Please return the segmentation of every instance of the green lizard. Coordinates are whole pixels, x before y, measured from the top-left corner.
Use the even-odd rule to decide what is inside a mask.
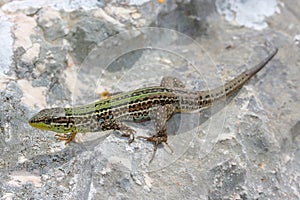
[[[164,77],[160,86],[142,88],[136,90],[114,95],[110,97],[87,105],[70,108],[63,108],[59,107],[46,109],[42,110],[29,120],[29,124],[34,127],[39,129],[52,131],[56,132],[56,138],[67,143],[74,141],[75,137],[78,132],[93,132],[109,130],[118,130],[122,132],[122,136],[129,137],[129,143],[133,142],[135,131],[123,122],[128,121],[139,122],[149,120],[154,120],[156,134],[151,137],[144,137],[142,136],[136,137],[144,139],[154,144],[154,151],[150,162],[153,160],[159,144],[164,143],[168,145],[167,140],[167,136],[166,123],[171,116],[175,113],[191,112],[197,110],[201,110],[208,107],[214,102],[226,96],[230,96],[239,89],[253,76],[259,71],[274,57],[278,50],[276,49],[256,66],[242,73],[238,76],[224,85],[209,91],[191,91],[184,88],[184,84],[178,79],[174,77]]]

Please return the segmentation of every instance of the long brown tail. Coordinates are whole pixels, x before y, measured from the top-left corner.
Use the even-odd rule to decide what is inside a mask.
[[[247,70],[239,75],[235,78],[228,82],[223,86],[219,87],[209,91],[209,93],[213,96],[213,100],[216,100],[221,98],[225,96],[230,96],[236,92],[239,89],[252,77],[258,72],[275,56],[279,49],[275,48],[272,53],[271,53],[263,60],[260,63],[248,70]]]

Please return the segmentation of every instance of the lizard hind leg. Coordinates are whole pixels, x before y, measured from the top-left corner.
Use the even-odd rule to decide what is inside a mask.
[[[155,156],[157,151],[158,145],[163,143],[167,145],[171,152],[173,153],[173,149],[170,146],[167,141],[167,135],[163,135],[159,136],[160,135],[154,135],[156,136],[149,137],[141,136],[136,137],[138,138],[145,139],[145,140],[153,143],[154,147],[152,156],[149,162],[150,163],[152,162]]]
[[[157,151],[158,145],[163,143],[166,144],[173,154],[173,151],[171,147],[169,145],[167,141],[168,137],[167,138],[166,124],[167,120],[171,117],[174,111],[174,109],[173,105],[169,104],[166,105],[165,104],[164,106],[158,105],[151,109],[150,113],[151,117],[154,121],[154,123],[156,131],[156,135],[150,137],[140,136],[136,137],[138,138],[145,139],[145,140],[153,143],[154,145],[154,149],[153,154],[149,162],[150,164],[154,158]]]
[[[185,86],[183,82],[179,79],[175,77],[170,76],[166,76],[165,78],[164,76],[161,82],[160,86],[174,88],[185,88]]]

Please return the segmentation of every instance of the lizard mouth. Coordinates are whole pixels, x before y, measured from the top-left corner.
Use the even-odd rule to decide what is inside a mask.
[[[43,130],[49,130],[50,128],[47,124],[37,121],[34,117],[29,120],[29,125],[35,128],[37,128]]]

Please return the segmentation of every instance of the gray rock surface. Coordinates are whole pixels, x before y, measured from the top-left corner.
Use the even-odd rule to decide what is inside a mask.
[[[300,161],[300,111],[300,59],[300,29],[299,2],[288,0],[277,1],[270,0],[257,4],[255,0],[241,1],[170,0],[160,1],[41,1],[26,0],[22,1],[4,1],[0,4],[0,199],[286,199],[300,199]],[[28,125],[28,119],[40,110],[47,107],[70,106],[90,103],[100,98],[100,93],[107,90],[112,93],[160,84],[161,78],[166,75],[178,76],[189,89],[209,89],[220,85],[263,59],[275,47],[279,48],[278,54],[263,70],[243,87],[235,97],[200,114],[174,115],[168,123],[169,143],[175,153],[162,144],[152,164],[148,162],[152,154],[153,145],[137,139],[130,147],[117,131],[79,134],[75,143],[65,146],[63,142],[56,141],[52,132],[36,130]],[[151,122],[130,125],[137,131],[137,135],[148,135],[154,132]]]

